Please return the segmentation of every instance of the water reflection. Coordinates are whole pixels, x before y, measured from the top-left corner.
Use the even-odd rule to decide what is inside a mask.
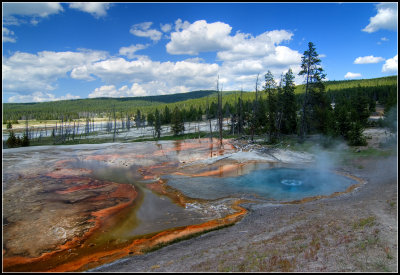
[[[179,140],[175,140],[177,141],[174,141],[174,148],[175,150],[177,155],[179,155],[179,154],[181,150],[181,142],[183,141]]]

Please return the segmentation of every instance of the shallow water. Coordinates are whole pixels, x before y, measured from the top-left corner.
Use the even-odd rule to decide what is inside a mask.
[[[309,169],[279,168],[269,168],[269,166],[260,167],[242,176],[232,177],[190,177],[178,175],[168,175],[166,178],[170,186],[179,190],[188,197],[206,199],[216,199],[229,196],[232,196],[245,198],[255,196],[265,199],[283,201],[297,200],[318,195],[329,195],[335,192],[340,192],[344,191],[350,186],[356,183],[354,180],[328,171]]]
[[[200,139],[199,140],[96,144],[92,145],[50,146],[8,149],[3,152],[3,219],[6,225],[3,229],[3,255],[7,261],[7,271],[36,271],[51,270],[72,271],[81,270],[131,254],[156,244],[150,238],[158,232],[164,233],[169,230],[168,242],[177,236],[173,230],[190,225],[204,225],[207,229],[231,222],[245,214],[245,210],[234,208],[232,203],[237,200],[230,198],[259,196],[265,199],[284,200],[293,200],[316,195],[324,195],[343,190],[356,182],[333,173],[302,169],[284,168],[274,163],[242,162],[242,155],[231,158],[236,149],[227,142],[221,149],[216,140]],[[230,197],[226,199],[211,201],[185,199],[181,204],[182,194],[192,198],[211,200]],[[187,234],[204,228],[200,226],[190,228],[182,233]],[[168,185],[180,191],[166,189],[162,179],[166,179]],[[39,257],[49,251],[55,252],[44,260]],[[173,173],[187,174],[192,176],[178,176]],[[150,241],[140,243],[139,238]],[[219,221],[211,224],[212,219]]]
[[[207,219],[204,215],[191,211],[189,211],[173,202],[172,199],[166,196],[158,195],[146,188],[146,184],[153,181],[143,181],[141,176],[137,171],[138,167],[132,166],[128,168],[110,167],[105,164],[101,164],[96,161],[80,161],[73,164],[77,167],[91,169],[93,177],[100,180],[131,184],[140,193],[133,206],[118,214],[123,218],[114,217],[115,221],[111,222],[112,226],[109,230],[105,230],[99,235],[95,235],[93,242],[100,244],[108,242],[122,243],[133,239],[139,236],[157,232],[171,228],[200,223]]]
[[[159,174],[175,172],[180,164],[213,156],[217,157],[227,151],[232,153],[233,147],[229,145],[222,151],[215,140],[212,144],[207,138],[201,140],[95,144],[63,146],[48,146],[6,149],[3,153],[3,220],[5,224],[3,228],[3,263],[8,271],[34,271],[53,270],[70,271],[82,269],[118,258],[128,254],[135,253],[156,242],[151,237],[159,232],[178,230],[194,224],[198,225],[214,219],[223,217],[236,211],[229,208],[220,207],[219,203],[194,203],[187,207],[175,199],[174,195],[170,196],[157,189],[160,184],[157,180]]]

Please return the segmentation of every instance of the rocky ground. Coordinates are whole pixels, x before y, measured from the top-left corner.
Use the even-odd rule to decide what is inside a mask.
[[[267,271],[286,272],[398,272],[398,193],[397,170],[397,153],[386,155],[360,155],[336,166],[336,170],[351,174],[363,179],[366,183],[352,192],[337,197],[322,199],[300,204],[241,204],[250,211],[243,219],[234,225],[170,245],[146,254],[122,259],[110,264],[104,265],[89,271],[118,272],[194,272],[204,271],[215,272],[219,271],[248,272]],[[392,138],[388,133],[378,129],[368,131],[368,147],[356,148],[358,152],[372,148],[379,150],[382,144]],[[262,155],[262,146],[248,144],[247,150],[255,150]],[[397,145],[392,143],[390,150],[397,152]]]

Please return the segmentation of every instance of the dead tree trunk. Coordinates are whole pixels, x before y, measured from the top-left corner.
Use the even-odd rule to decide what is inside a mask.
[[[211,119],[209,115],[209,110],[208,95],[206,101],[207,106],[206,113],[207,118],[209,121],[210,136],[210,140],[212,143],[212,132]]]
[[[254,137],[255,130],[257,121],[258,103],[258,84],[259,74],[257,74],[255,89],[255,100],[253,104],[252,114],[251,129],[251,141],[253,141]]]
[[[113,139],[113,143],[115,141],[116,129],[116,120],[115,105],[113,109],[114,121],[114,128]]]
[[[222,145],[222,137],[223,139],[222,133],[222,129],[223,125],[222,124],[223,120],[222,113],[222,88],[220,92],[219,89],[219,76],[218,74],[217,86],[218,104],[218,119],[219,137],[219,142],[221,147]]]

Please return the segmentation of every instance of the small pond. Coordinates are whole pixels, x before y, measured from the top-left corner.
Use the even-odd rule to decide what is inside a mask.
[[[355,180],[349,178],[332,172],[312,169],[282,168],[267,168],[263,167],[252,171],[244,175],[233,177],[190,177],[178,175],[169,175],[165,177],[168,181],[168,185],[179,190],[188,197],[194,198],[207,199],[211,200],[230,196],[246,198],[254,196],[269,200],[286,201],[296,200],[319,195],[329,195],[335,192],[343,192],[350,186],[357,183]]]

